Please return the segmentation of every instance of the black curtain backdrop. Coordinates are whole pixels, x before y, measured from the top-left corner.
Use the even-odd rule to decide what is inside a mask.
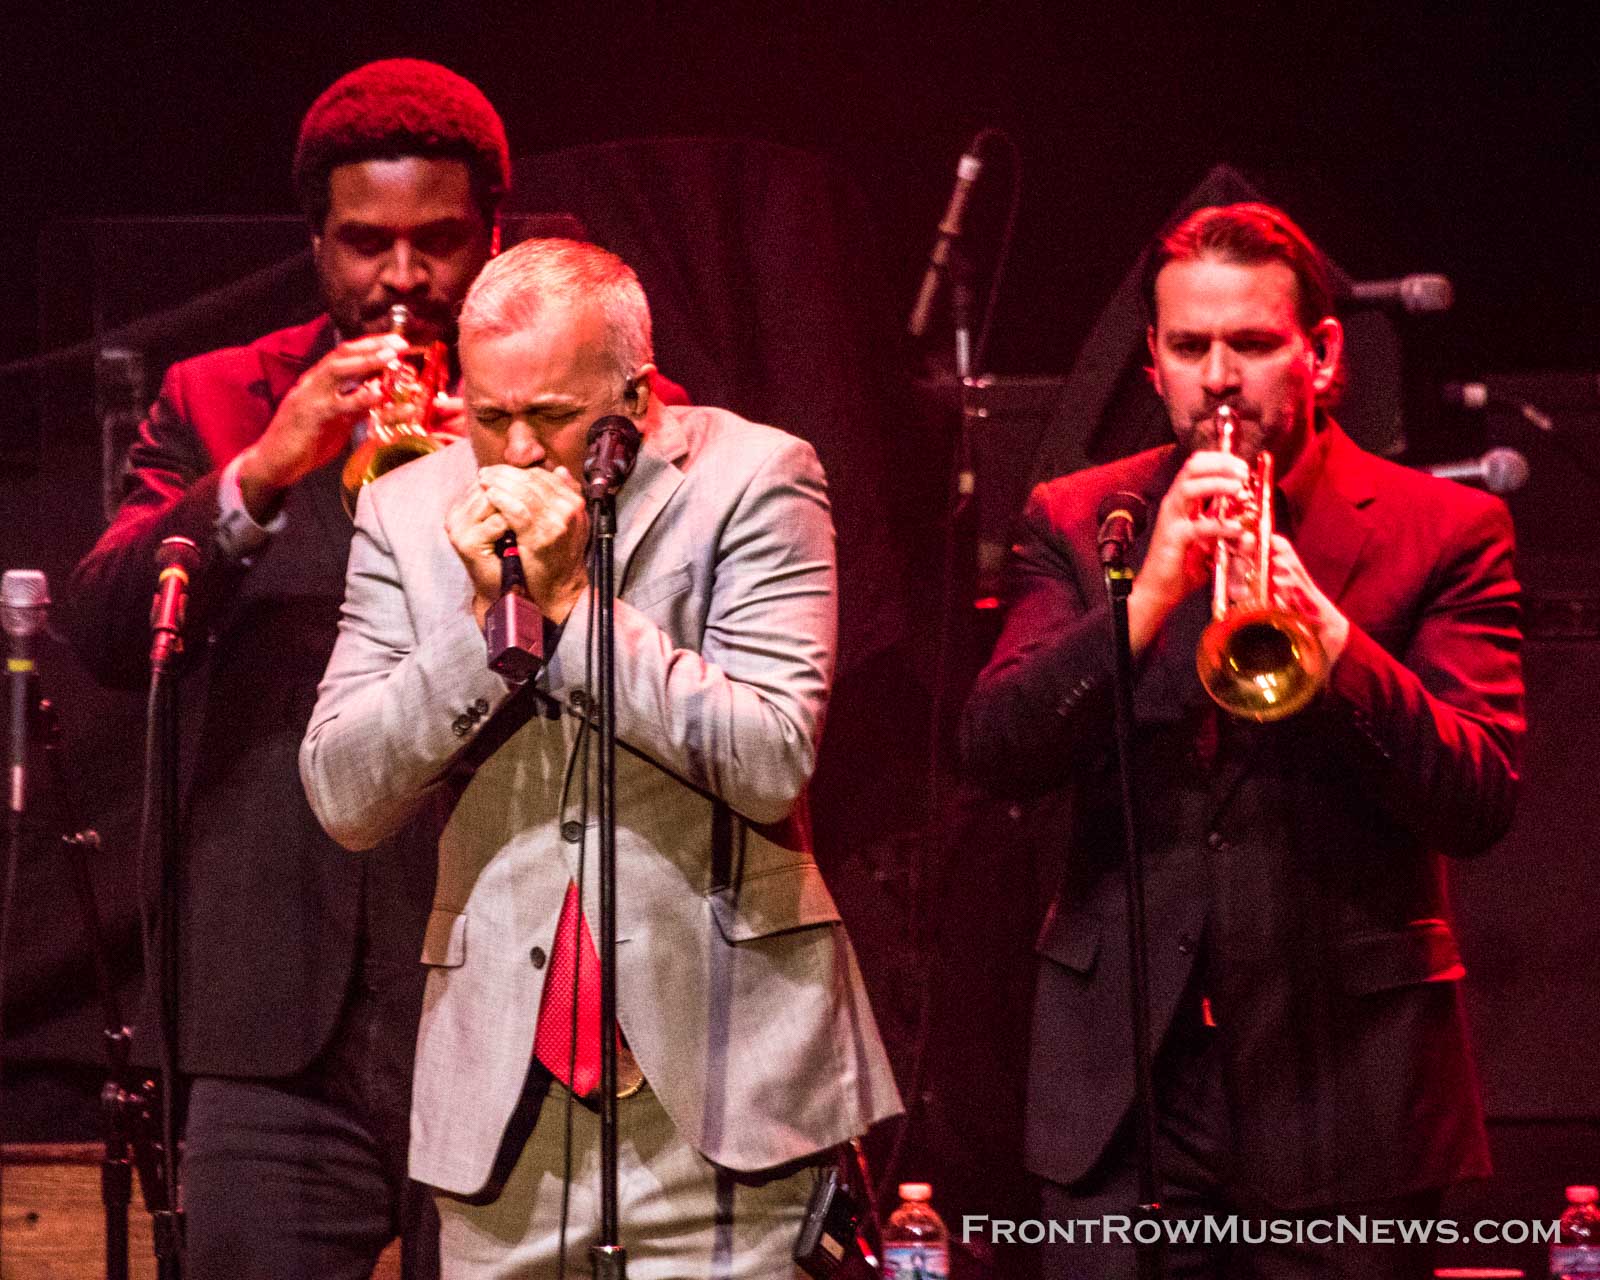
[[[513,211],[570,211],[605,245],[635,267],[651,303],[659,366],[699,403],[719,405],[801,435],[816,446],[826,469],[839,542],[842,587],[840,668],[843,674],[904,636],[903,555],[889,535],[904,511],[905,486],[894,486],[892,458],[917,445],[918,424],[907,408],[879,240],[860,192],[822,157],[771,143],[708,139],[654,139],[574,148],[518,161]]]

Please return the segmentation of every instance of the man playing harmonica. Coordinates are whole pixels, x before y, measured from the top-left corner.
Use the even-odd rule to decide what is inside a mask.
[[[719,409],[665,407],[654,393],[650,313],[634,272],[609,252],[568,240],[529,240],[493,260],[473,286],[460,318],[469,439],[369,486],[360,502],[340,631],[300,757],[311,807],[341,844],[366,850],[431,802],[450,809],[423,958],[429,969],[413,1101],[412,1174],[438,1189],[445,1274],[462,1277],[554,1276],[563,1240],[575,1272],[597,1236],[598,1092],[597,847],[585,807],[584,684],[591,637],[587,510],[578,490],[590,424],[620,414],[640,428],[644,444],[618,498],[616,651],[617,779],[620,1223],[631,1277],[786,1276],[818,1161],[899,1103],[844,928],[810,853],[805,804],[832,669],[835,622],[834,540],[821,468],[809,444]],[[536,680],[550,713],[515,720],[511,685],[488,667],[482,620],[503,589],[496,543],[514,532],[545,660]]]
[[[1286,215],[1262,204],[1201,209],[1156,244],[1147,280],[1151,372],[1178,443],[1041,485],[1029,500],[1006,629],[966,708],[963,745],[971,768],[996,785],[1039,792],[1068,787],[1073,805],[1062,880],[1042,931],[1026,1121],[1027,1163],[1041,1179],[1046,1217],[1062,1220],[1128,1213],[1137,1200],[1129,1110],[1134,1086],[1120,808],[1112,740],[1112,658],[1096,526],[1101,499],[1123,489],[1147,496],[1155,515],[1129,555],[1137,570],[1127,608],[1135,667],[1134,785],[1146,876],[1160,1201],[1166,1214],[1430,1216],[1448,1184],[1487,1172],[1487,1148],[1458,992],[1462,971],[1445,901],[1445,859],[1484,852],[1510,825],[1523,720],[1511,523],[1500,500],[1394,466],[1359,450],[1329,416],[1341,378],[1342,338],[1323,257]],[[1272,586],[1276,603],[1301,616],[1332,664],[1325,690],[1299,715],[1264,725],[1226,716],[1206,697],[1196,671],[1196,643],[1211,617],[1210,564],[1219,540],[1249,552],[1250,530],[1214,504],[1240,499],[1249,464],[1263,448],[1275,454],[1279,486]],[[1171,1274],[1413,1276],[1426,1272],[1408,1248],[1286,1244],[1235,1251],[1169,1250]],[[1133,1275],[1132,1248],[1058,1244],[1045,1250],[1050,1277]],[[1234,457],[1217,449],[1218,409],[1228,407],[1237,423]]]

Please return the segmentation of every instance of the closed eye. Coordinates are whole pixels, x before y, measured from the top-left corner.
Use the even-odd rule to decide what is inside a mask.
[[[1285,344],[1277,335],[1265,336],[1253,335],[1234,338],[1229,342],[1232,348],[1241,354],[1262,355],[1270,354],[1278,350]]]

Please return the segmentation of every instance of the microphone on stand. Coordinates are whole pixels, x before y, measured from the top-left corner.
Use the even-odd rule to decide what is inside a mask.
[[[13,820],[20,820],[26,808],[26,774],[29,726],[32,713],[35,666],[33,658],[33,638],[43,630],[50,601],[46,575],[40,570],[7,570],[0,581],[0,616],[7,639],[7,667],[9,692],[8,809]]]
[[[191,575],[200,565],[200,553],[197,544],[187,536],[175,535],[163,540],[157,550],[155,560],[160,571],[157,588],[151,607],[150,624],[153,634],[150,662],[153,674],[160,675],[166,672],[172,659],[183,651],[182,632],[186,614],[187,592]]]
[[[1102,565],[1108,568],[1121,567],[1125,562],[1128,549],[1144,528],[1148,517],[1148,505],[1144,496],[1126,491],[1117,491],[1103,499],[1098,509],[1099,529],[1097,540]]]
[[[614,414],[597,419],[590,427],[587,434],[587,448],[583,468],[583,493],[586,501],[592,502],[613,495],[621,488],[634,466],[643,437],[637,425],[625,416]]]
[[[973,144],[958,160],[956,179],[945,214],[938,227],[938,234],[907,327],[908,334],[915,338],[923,337],[931,320],[933,305],[943,278],[954,242],[960,238],[967,202],[984,165]]]
[[[1489,450],[1478,458],[1430,465],[1421,469],[1436,477],[1479,484],[1495,494],[1505,494],[1521,489],[1529,479],[1530,467],[1525,457],[1519,451],[1506,447],[1498,447]]]
[[[1428,313],[1449,310],[1454,302],[1453,286],[1449,278],[1441,274],[1409,274],[1395,279],[1351,283],[1347,297],[1348,301],[1359,306],[1380,307],[1397,307],[1409,313]]]
[[[1549,414],[1530,402],[1493,393],[1483,382],[1449,382],[1441,387],[1441,396],[1446,403],[1470,410],[1482,410],[1492,406],[1507,409],[1517,413],[1532,426],[1544,433],[1552,433],[1555,428],[1554,420]]]

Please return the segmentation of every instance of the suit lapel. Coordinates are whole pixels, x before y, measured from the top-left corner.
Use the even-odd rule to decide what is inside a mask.
[[[645,437],[633,471],[625,483],[618,499],[616,551],[616,577],[619,593],[626,584],[631,558],[662,509],[684,479],[684,473],[677,464],[688,454],[688,441],[677,415],[669,411],[662,414],[658,423]]]
[[[281,332],[281,342],[276,346],[263,350],[261,360],[266,389],[274,406],[280,403],[304,372],[336,346],[338,335],[331,318],[324,316],[304,325]]]
[[[1375,525],[1368,509],[1377,491],[1368,460],[1334,423],[1324,429],[1329,432],[1322,474],[1298,523],[1293,540],[1304,565],[1320,589],[1336,603],[1341,599],[1365,545]]]

